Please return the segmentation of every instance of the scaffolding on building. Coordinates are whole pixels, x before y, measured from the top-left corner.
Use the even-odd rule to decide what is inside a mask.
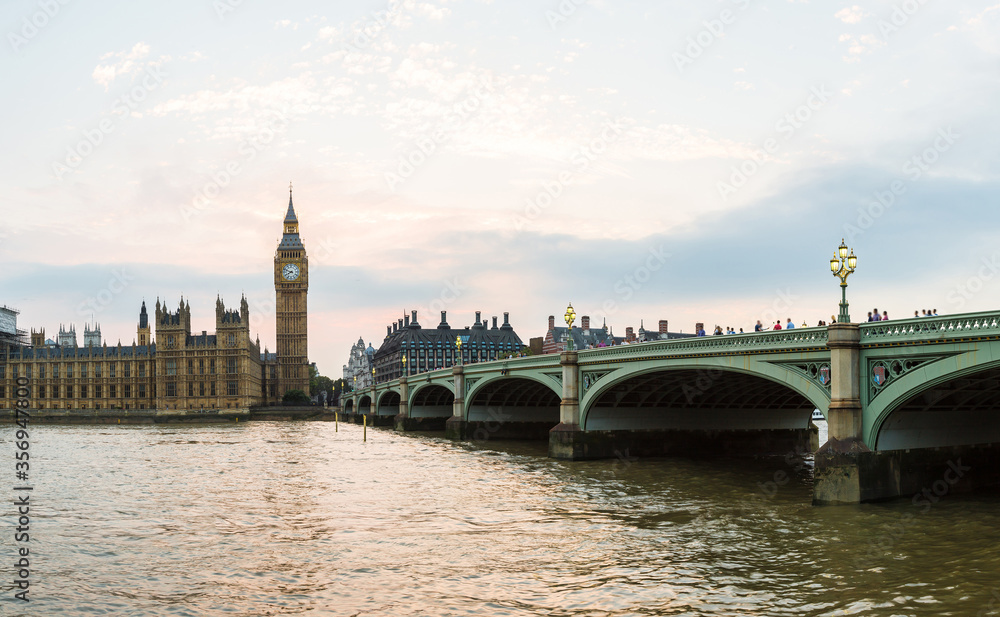
[[[30,346],[30,340],[27,332],[17,328],[17,316],[20,312],[15,309],[4,305],[0,307],[0,361],[6,362],[8,355],[12,349],[17,349]]]

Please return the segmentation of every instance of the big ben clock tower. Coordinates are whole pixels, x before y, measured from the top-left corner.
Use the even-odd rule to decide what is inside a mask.
[[[283,235],[275,253],[274,270],[276,297],[276,331],[278,374],[278,397],[282,396],[289,390],[299,389],[309,395],[309,382],[307,332],[308,261],[304,245],[299,236],[298,221],[292,204],[292,189],[290,183],[288,208],[283,224]]]

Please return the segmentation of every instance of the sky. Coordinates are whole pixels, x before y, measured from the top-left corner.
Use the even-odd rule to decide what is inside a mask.
[[[61,0],[7,0],[0,9],[3,133],[0,163],[0,303],[19,310],[19,328],[44,328],[50,337],[64,324],[99,323],[108,343],[132,344],[141,303],[190,301],[193,331],[215,331],[215,297],[236,308],[243,293],[250,303],[252,333],[274,351],[273,260],[291,183],[309,261],[309,354],[322,373],[336,378],[358,337],[379,347],[388,324],[415,309],[423,326],[436,326],[444,309],[454,328],[506,311],[522,340],[544,335],[549,314],[560,320],[567,306],[616,332],[668,319],[671,331],[693,332],[696,322],[751,330],[756,320],[815,324],[837,312],[841,291],[828,263],[843,238],[859,257],[847,291],[855,322],[877,307],[895,320],[929,308],[948,314],[1000,310],[1000,3],[986,1],[875,0],[860,4],[798,0],[645,1],[611,0],[394,0],[278,3],[255,0],[178,0],[168,3]]]

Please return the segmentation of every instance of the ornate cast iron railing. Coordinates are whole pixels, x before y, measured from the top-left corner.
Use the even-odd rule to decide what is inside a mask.
[[[987,337],[1000,337],[1000,312],[994,311],[950,316],[913,318],[905,320],[865,323],[860,325],[861,342],[863,346],[891,344],[917,343],[923,341],[932,341]]]

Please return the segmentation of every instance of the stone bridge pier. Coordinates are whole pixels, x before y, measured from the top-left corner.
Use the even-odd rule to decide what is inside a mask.
[[[911,498],[915,505],[930,505],[946,495],[986,487],[1000,487],[1000,383],[997,368],[992,357],[971,345],[960,345],[955,350],[944,346],[948,338],[957,338],[955,327],[932,322],[910,326],[906,324],[881,326],[850,324],[829,325],[832,378],[829,412],[829,440],[815,454],[813,504],[820,505],[854,504],[903,497]],[[917,360],[904,359],[913,352],[897,341],[885,346],[874,343],[862,344],[862,332],[877,337],[881,333],[933,332],[938,341],[937,349],[919,350]],[[958,331],[981,336],[982,324],[975,320],[959,324]],[[950,365],[947,356],[958,353],[967,357]],[[903,391],[894,399],[886,396],[892,385]],[[981,341],[986,337],[974,336],[970,340]],[[925,371],[909,371],[919,365]]]

